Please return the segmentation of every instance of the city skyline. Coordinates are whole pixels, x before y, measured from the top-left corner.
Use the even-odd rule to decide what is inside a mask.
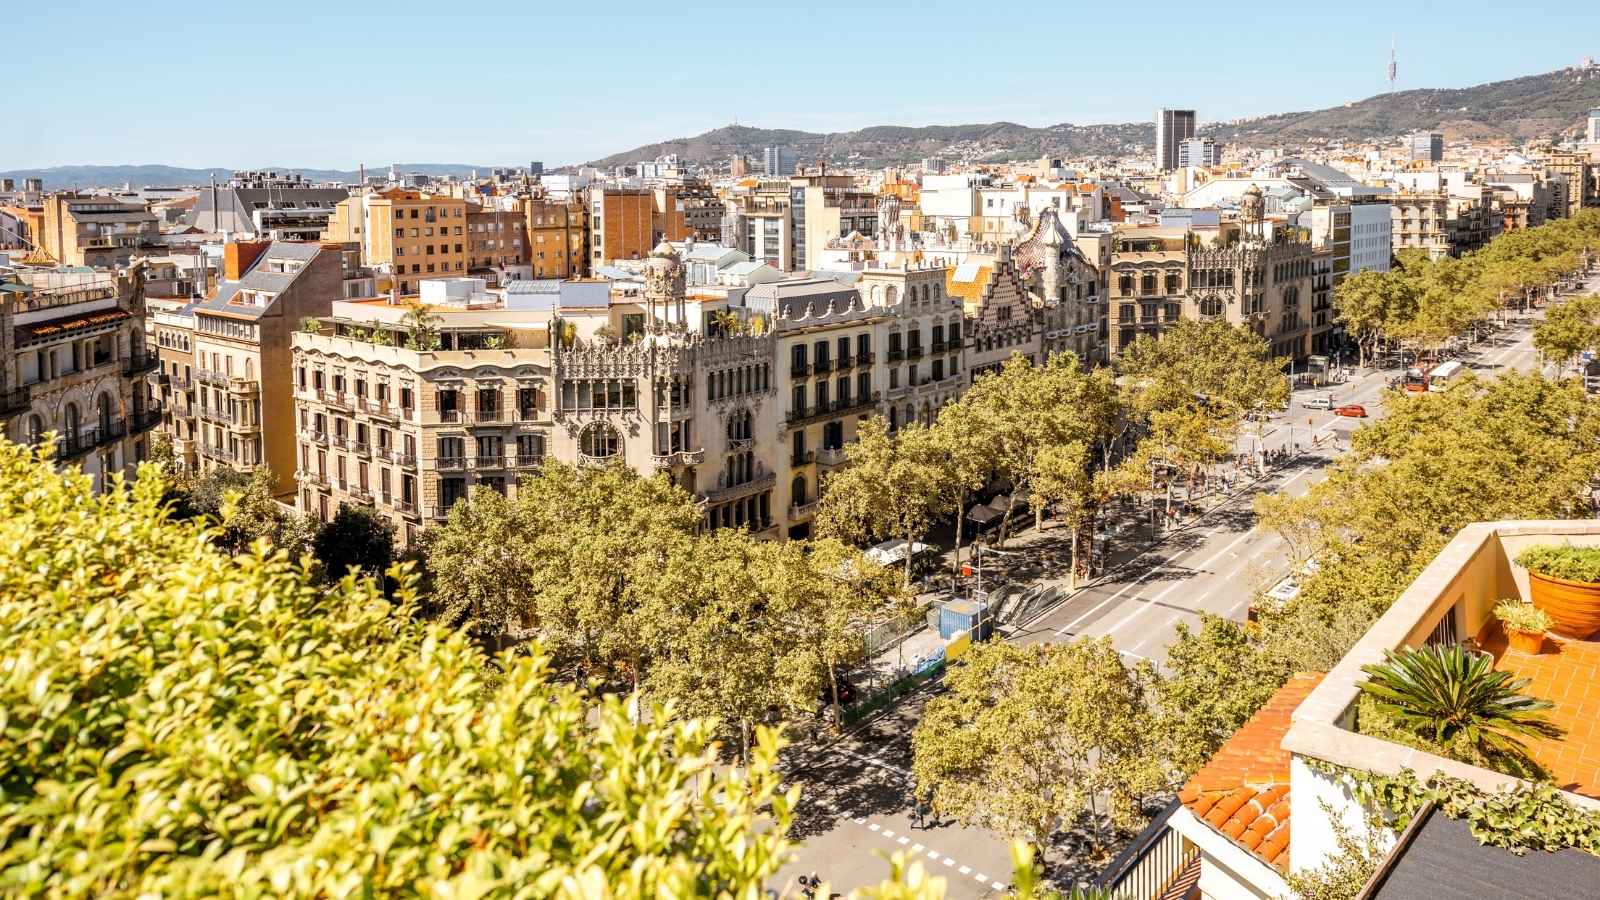
[[[273,21],[227,9],[200,23],[175,10],[98,9],[93,29],[80,29],[81,11],[31,7],[12,16],[13,34],[73,34],[78,58],[98,64],[69,66],[41,40],[22,43],[14,85],[13,134],[5,169],[101,163],[252,167],[282,165],[343,169],[400,160],[504,166],[541,158],[556,166],[598,158],[639,145],[700,134],[734,121],[755,127],[840,132],[871,126],[1013,121],[1032,126],[1143,122],[1162,106],[1201,109],[1204,123],[1334,106],[1384,93],[1391,33],[1399,35],[1399,89],[1468,86],[1570,66],[1595,51],[1591,36],[1562,30],[1553,35],[1486,34],[1468,14],[1440,21],[1419,12],[1359,3],[1342,19],[1320,22],[1316,54],[1299,53],[1282,36],[1279,8],[1242,3],[1171,33],[1143,35],[1139,48],[1092,38],[1118,27],[1116,11],[1079,10],[1058,33],[1083,36],[1068,54],[1030,30],[1006,55],[982,55],[975,64],[985,77],[971,78],[973,35],[998,26],[987,16],[961,8],[910,19],[890,11],[850,9],[844,22],[864,34],[886,33],[915,53],[902,64],[783,66],[760,71],[757,91],[706,84],[685,48],[703,47],[708,21],[725,21],[733,36],[746,31],[764,56],[809,56],[839,40],[839,29],[796,25],[783,14],[735,7],[701,10],[695,20],[662,19],[654,9],[624,8],[605,23],[560,9],[532,17],[507,8],[467,23],[282,3]],[[122,92],[151,99],[114,134],[88,116],[62,117],[55,110],[104,108],[111,69]],[[1007,21],[1062,18],[1057,10],[1027,3],[1010,10]],[[150,34],[178,38],[182,59],[161,60]],[[351,116],[351,109],[375,106],[395,116]],[[819,10],[818,21],[844,18],[843,7]],[[1202,64],[1209,77],[1200,83],[1182,73]],[[1383,29],[1371,29],[1367,8],[1384,16]],[[1193,17],[1190,8],[1158,3],[1175,15]],[[278,129],[269,143],[258,134],[269,122]],[[448,108],[449,116],[415,113]]]

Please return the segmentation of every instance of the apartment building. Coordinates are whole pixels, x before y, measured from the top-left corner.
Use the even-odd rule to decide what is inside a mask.
[[[467,244],[467,276],[485,278],[492,284],[500,284],[520,276],[529,264],[525,213],[521,210],[479,209],[469,206],[466,216]]]
[[[332,302],[343,297],[344,255],[341,247],[310,243],[265,242],[232,242],[225,249],[224,278],[214,295],[194,305],[193,380],[199,425],[197,453],[201,472],[223,467],[247,471],[264,464],[273,470],[275,494],[287,498],[294,493],[296,458],[293,424],[294,403],[290,381],[292,335],[304,319],[327,315]]]
[[[1271,342],[1272,355],[1303,359],[1328,340],[1319,337],[1332,323],[1314,327],[1315,251],[1305,230],[1275,227],[1269,234],[1260,223],[1236,230],[1229,224],[1208,235],[1172,227],[1131,228],[1118,233],[1118,245],[1112,261],[1110,307],[1111,356],[1117,356],[1141,334],[1159,335],[1164,328],[1184,318],[1204,320],[1220,318],[1234,325],[1247,325]]]
[[[588,233],[587,205],[581,197],[553,198],[543,188],[542,184],[536,184],[531,192],[521,199],[529,262],[534,278],[549,278],[560,279],[581,277],[589,272],[586,248]]]
[[[640,189],[594,187],[589,190],[589,233],[590,271],[612,261],[645,259],[663,236],[658,232],[654,192]]]
[[[51,259],[64,265],[109,269],[127,265],[134,256],[147,253],[157,246],[160,233],[158,219],[141,204],[126,203],[110,198],[69,194],[49,194],[42,201],[42,230],[36,239],[40,249]]]
[[[160,421],[161,409],[150,401],[146,377],[156,366],[156,355],[145,344],[143,273],[138,266],[128,270],[0,269],[0,434],[18,444],[40,445],[51,431],[55,434],[55,457],[61,464],[78,466],[103,491],[116,473],[129,477],[149,454],[148,433]]]
[[[878,217],[877,196],[873,191],[856,188],[853,176],[828,174],[820,172],[791,177],[789,193],[792,243],[790,264],[793,270],[805,270],[813,267],[830,240],[856,233],[872,239],[877,233]]]
[[[1566,205],[1558,217],[1572,217],[1585,207],[1600,206],[1600,168],[1586,152],[1558,150],[1551,147],[1538,156],[1552,178],[1563,178],[1567,185]]]
[[[690,178],[674,184],[659,186],[652,189],[655,212],[657,219],[656,229],[668,241],[673,242],[689,240],[715,242],[721,238],[721,222],[726,206],[706,182]]]
[[[194,374],[197,367],[194,347],[195,315],[193,303],[169,310],[148,310],[158,357],[158,369],[152,381],[161,398],[162,428],[171,444],[175,462],[189,471],[198,469],[199,461],[200,426],[197,390]]]
[[[1087,257],[1073,240],[1054,208],[1045,208],[1036,218],[1033,225],[1009,252],[1018,274],[1038,298],[1037,304],[1044,316],[1041,359],[1059,352],[1070,352],[1087,364],[1104,359],[1101,335],[1105,305],[1101,266]]]
[[[441,283],[424,295],[440,341],[432,350],[408,344],[408,311],[380,300],[335,303],[317,331],[293,336],[301,508],[327,518],[343,503],[368,503],[393,520],[407,543],[478,485],[509,493],[548,457],[574,465],[622,463],[642,473],[665,472],[700,502],[706,528],[740,527],[767,538],[808,535],[821,477],[844,461],[843,448],[864,416],[885,415],[893,423],[927,419],[962,390],[960,307],[942,294],[943,270],[931,267],[869,272],[859,288],[829,279],[796,279],[732,291],[687,292],[684,261],[665,243],[645,261],[642,290],[629,294],[602,281],[514,282],[502,291],[451,292]]]
[[[431,277],[464,276],[468,262],[466,227],[467,202],[461,199],[403,188],[393,188],[351,196],[338,204],[323,235],[325,241],[360,244],[362,264],[391,274],[396,289],[403,294],[417,293],[420,282]]]
[[[306,181],[302,175],[265,171],[238,171],[223,185],[214,184],[201,190],[183,216],[184,225],[214,233],[225,233],[239,238],[264,237],[276,231],[284,239],[291,239],[282,232],[292,231],[294,239],[315,240],[326,227],[329,219],[338,205],[350,196],[347,188],[318,186]]]

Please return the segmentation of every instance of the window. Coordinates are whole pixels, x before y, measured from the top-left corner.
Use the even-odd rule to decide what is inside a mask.
[[[580,452],[586,457],[593,459],[608,459],[619,454],[622,446],[621,437],[613,427],[603,422],[595,422],[587,426],[580,435]]]

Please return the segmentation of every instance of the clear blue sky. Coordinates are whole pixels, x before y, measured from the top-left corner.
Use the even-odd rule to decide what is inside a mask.
[[[1259,2],[958,2],[640,3],[424,3],[254,2],[17,2],[0,15],[7,37],[7,114],[0,122],[0,169],[87,163],[163,163],[188,166],[376,167],[393,161],[510,164],[536,159],[558,166],[730,123],[836,132],[876,124],[947,124],[1005,119],[1034,125],[1150,119],[1158,106],[1195,107],[1204,121],[1328,106],[1381,92],[1391,33],[1399,36],[1399,88],[1463,86],[1556,69],[1600,52],[1600,18],[1590,0],[1354,2],[1331,6]]]

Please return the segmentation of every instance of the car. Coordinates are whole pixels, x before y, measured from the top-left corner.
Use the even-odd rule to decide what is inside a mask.
[[[1332,398],[1328,396],[1315,396],[1303,400],[1301,404],[1303,408],[1310,410],[1327,410],[1333,407]]]
[[[1367,414],[1365,407],[1359,404],[1346,404],[1333,409],[1333,413],[1338,416],[1358,418],[1365,418]]]

